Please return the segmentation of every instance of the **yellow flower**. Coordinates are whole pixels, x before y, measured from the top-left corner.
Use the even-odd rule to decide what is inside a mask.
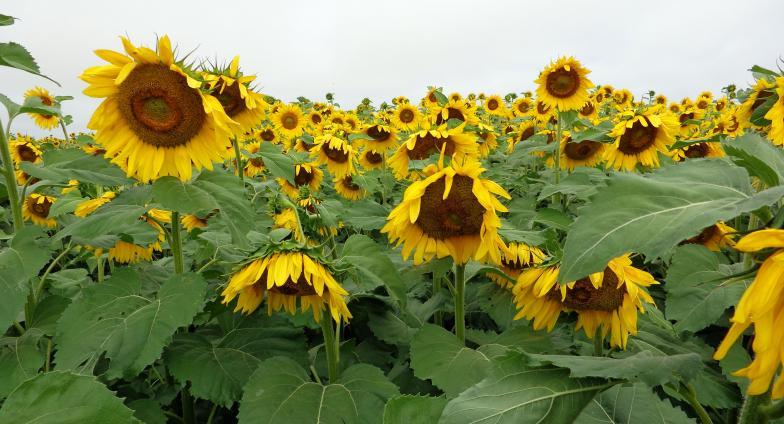
[[[398,148],[390,158],[389,165],[393,170],[397,179],[401,180],[409,177],[409,165],[411,160],[424,160],[436,153],[442,152],[445,156],[454,157],[459,160],[466,156],[476,156],[478,152],[475,134],[463,132],[464,124],[448,130],[445,124],[433,129],[425,129],[411,134],[407,140],[402,144]]]
[[[359,158],[359,162],[364,169],[378,169],[383,168],[384,164],[384,153],[379,153],[372,150],[365,150],[360,154]]]
[[[38,113],[27,113],[34,121],[36,125],[43,129],[48,130],[55,128],[59,125],[59,119],[57,116]],[[36,87],[26,91],[24,95],[25,100],[35,97],[39,99],[44,106],[51,106],[55,105],[55,98],[45,89],[40,87]]]
[[[759,79],[752,88],[752,92],[748,97],[741,105],[738,111],[738,117],[744,125],[750,125],[748,121],[752,116],[755,110],[763,105],[773,93],[771,89],[777,86],[775,83],[763,79]]]
[[[777,100],[764,117],[771,122],[771,127],[768,133],[768,137],[773,144],[778,145],[784,145],[784,77],[778,77],[776,80],[777,87],[776,88]]]
[[[526,116],[533,110],[533,102],[530,98],[526,97],[518,97],[513,104],[512,108],[514,115],[519,117]]]
[[[226,114],[217,98],[200,92],[201,83],[194,79],[175,62],[169,38],[164,35],[158,39],[157,52],[145,47],[135,47],[126,37],[121,37],[126,54],[108,50],[97,50],[96,54],[110,64],[89,68],[79,77],[90,85],[83,93],[92,97],[104,98],[88,123],[88,128],[95,130],[95,141],[106,150],[106,157],[125,170],[127,175],[145,183],[163,176],[174,176],[185,182],[192,177],[192,167],[213,169],[213,162],[221,162],[228,156],[230,144],[230,125],[236,124]]]
[[[280,184],[281,188],[291,199],[296,200],[299,196],[300,187],[307,186],[311,192],[315,192],[319,191],[324,174],[318,167],[317,164],[309,163],[307,164],[299,164],[295,165],[295,170],[294,185],[282,178],[277,178],[276,181]]]
[[[353,181],[352,176],[347,176],[343,178],[336,181],[334,187],[337,193],[342,197],[349,200],[355,201],[363,198],[367,196],[368,194],[366,190],[358,185]]]
[[[257,77],[243,75],[239,69],[239,56],[235,56],[227,68],[215,73],[205,73],[204,78],[212,93],[219,101],[227,115],[238,124],[233,127],[235,136],[241,136],[262,121],[268,105],[263,99],[261,94],[254,92],[249,85]]]
[[[42,160],[42,151],[34,144],[32,139],[28,137],[16,137],[10,141],[11,153],[14,162],[17,166],[24,161],[34,163],[40,163]]]
[[[490,95],[484,102],[484,107],[489,114],[499,116],[505,116],[509,113],[503,99],[498,95]]]
[[[508,248],[502,251],[500,266],[503,272],[516,280],[519,275],[526,269],[536,266],[542,263],[546,256],[539,248],[530,246],[523,243],[517,243],[513,242],[508,244]],[[495,273],[489,272],[488,277],[497,284],[505,288],[512,289],[515,281],[511,281]]]
[[[165,234],[163,228],[154,221],[146,217],[141,217],[147,224],[157,231],[157,239],[146,246],[139,245],[121,240],[118,240],[113,247],[109,249],[108,255],[109,259],[121,264],[134,263],[142,261],[151,261],[153,253],[162,251],[161,242],[165,241]]]
[[[572,57],[562,57],[546,67],[535,81],[538,86],[536,91],[538,99],[550,107],[561,111],[578,110],[583,107],[589,98],[588,89],[595,85],[586,77],[590,72]]]
[[[682,161],[688,158],[722,157],[726,156],[723,148],[719,142],[700,142],[702,143],[697,143],[686,146],[673,152],[672,157],[675,161]]]
[[[246,158],[243,171],[244,175],[248,177],[253,177],[262,174],[265,169],[263,159],[260,157],[254,157],[250,158]],[[258,153],[260,146],[260,142],[251,142],[244,145],[244,149],[249,153],[254,154]]]
[[[24,219],[31,221],[36,225],[44,227],[52,228],[56,227],[57,223],[55,219],[49,217],[50,208],[55,203],[56,198],[36,193],[32,193],[24,201],[22,210]]]
[[[610,135],[615,138],[615,142],[607,146],[604,155],[604,159],[611,168],[633,171],[638,163],[650,167],[659,167],[658,153],[669,155],[669,147],[674,141],[674,137],[678,130],[677,121],[668,113],[659,113],[657,109],[652,108],[639,112],[630,110],[620,114],[620,120],[615,126]]]
[[[267,308],[269,314],[282,308],[292,315],[296,313],[298,300],[302,313],[311,309],[315,320],[319,323],[323,309],[327,309],[335,322],[347,321],[351,316],[346,304],[345,298],[348,294],[333,277],[329,269],[303,252],[277,252],[254,260],[233,275],[222,293],[224,305],[230,303],[233,299],[238,298],[235,310],[248,314],[258,309],[266,294],[267,298]]]
[[[408,103],[399,103],[398,106],[390,118],[391,122],[397,129],[409,131],[415,130],[419,126],[419,122],[421,118],[421,114],[415,106]]]
[[[560,145],[560,155],[561,153],[560,165],[562,169],[575,170],[573,169],[579,166],[592,167],[600,163],[605,149],[605,144],[598,142],[587,140],[579,142],[572,142],[571,137],[567,137]]]
[[[714,358],[718,360],[723,359],[731,347],[747,328],[753,325],[755,337],[752,346],[754,353],[754,359],[748,366],[735,372],[734,375],[746,377],[750,382],[748,393],[752,395],[760,395],[768,391],[772,381],[776,379],[771,395],[774,400],[784,397],[784,378],[776,377],[779,369],[784,362],[784,334],[781,330],[784,319],[784,284],[781,284],[784,273],[784,229],[764,229],[747,235],[738,241],[735,247],[738,251],[753,252],[768,248],[776,249],[762,264],[755,277],[742,296],[731,319],[732,324],[725,338],[717,349]]]
[[[371,125],[365,129],[364,134],[372,139],[363,139],[357,140],[359,145],[365,146],[366,148],[375,152],[385,152],[396,147],[398,142],[397,131],[389,126],[383,125]]]
[[[291,138],[297,137],[303,134],[306,121],[303,113],[299,106],[294,104],[280,106],[276,112],[271,115],[271,119],[276,130],[286,137]]]
[[[336,179],[340,179],[355,173],[356,154],[354,148],[350,145],[348,141],[337,135],[328,133],[315,138],[315,146],[311,149],[310,154],[311,158],[315,159],[315,163],[326,165],[327,169]]]
[[[706,247],[712,251],[720,252],[723,247],[734,247],[735,245],[733,238],[737,233],[735,229],[729,226],[722,221],[718,221],[716,224],[705,228],[696,236],[683,241],[681,244],[700,244]]]
[[[91,214],[96,211],[99,207],[109,202],[116,197],[115,193],[110,191],[106,191],[102,195],[95,199],[90,199],[82,202],[77,205],[74,211],[74,215],[78,217],[85,217]]]

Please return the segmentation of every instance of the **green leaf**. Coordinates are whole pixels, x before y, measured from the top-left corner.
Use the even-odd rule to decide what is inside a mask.
[[[736,164],[745,168],[751,175],[759,178],[769,187],[777,186],[784,181],[784,153],[781,148],[775,146],[771,143],[760,136],[759,134],[750,132],[741,137],[724,143],[723,146],[727,154],[731,156],[733,160]]]
[[[72,223],[67,225],[54,236],[54,240],[60,240],[68,236],[74,237],[89,244],[94,245],[91,241],[107,235],[130,235],[133,242],[140,245],[148,245],[157,239],[158,233],[153,227],[139,219],[146,211],[146,207],[131,205],[123,205],[110,202],[100,208],[94,213],[82,219],[76,220]],[[113,245],[116,239],[112,239],[109,244]]]
[[[217,332],[210,328],[199,330],[195,333],[178,334],[164,355],[167,367],[173,376],[183,384],[187,381],[191,383],[190,390],[194,396],[228,407],[235,401],[239,400],[242,393],[242,389],[249,377],[263,360],[275,356],[285,356],[289,358],[299,358],[299,362],[305,363],[307,358],[304,334],[301,329],[293,328],[283,317],[256,314],[238,318],[231,329],[225,332]]]
[[[581,200],[586,200],[596,193],[598,188],[602,187],[607,178],[603,172],[595,168],[579,167],[572,173],[563,178],[559,184],[548,184],[544,186],[538,196],[538,200],[542,200],[552,196],[553,194],[560,193],[572,195]]]
[[[134,417],[147,424],[167,424],[167,418],[162,409],[159,403],[151,399],[137,399],[127,403],[128,407],[134,410]]]
[[[48,77],[40,73],[40,69],[32,56],[24,47],[17,43],[13,42],[8,42],[6,43],[0,43],[0,65],[19,69],[45,78],[53,82],[59,86],[60,84]]]
[[[185,214],[193,214],[204,211],[210,211],[219,207],[219,205],[211,195],[196,185],[182,182],[177,177],[165,176],[154,181],[152,185],[152,193],[154,201],[160,204],[165,209],[179,212]]]
[[[407,346],[411,342],[412,338],[416,333],[417,329],[413,328],[403,321],[399,315],[387,310],[382,314],[374,312],[370,313],[367,324],[375,336],[379,339],[389,344]]]
[[[55,218],[66,214],[73,213],[77,206],[87,199],[81,197],[77,192],[72,192],[58,198],[56,202],[53,203],[49,211],[48,217]]]
[[[550,208],[538,209],[534,218],[534,222],[542,224],[546,226],[562,230],[566,230],[572,221],[571,217],[561,211]]]
[[[252,229],[255,216],[250,200],[246,196],[245,188],[238,183],[236,176],[227,172],[218,171],[202,172],[196,180],[193,185],[203,190],[211,196],[217,204],[220,211],[219,218],[227,227],[234,243],[238,247],[243,248],[247,246],[247,233]]]
[[[405,286],[398,271],[387,254],[387,250],[365,235],[356,234],[349,237],[344,244],[341,253],[341,260],[356,269],[360,275],[360,279],[366,282],[363,288],[368,291],[383,284],[391,296],[404,304],[406,297]]]
[[[421,379],[429,379],[449,397],[454,397],[486,377],[492,366],[491,362],[483,353],[464,346],[455,335],[440,327],[430,324],[425,324],[411,341],[411,366],[416,376]]]
[[[437,423],[447,402],[446,398],[425,396],[401,395],[389,399],[384,409],[383,424],[407,424],[419,422],[426,423]]]
[[[486,345],[498,345],[516,349],[521,349],[527,352],[549,352],[554,351],[554,346],[551,339],[551,334],[543,330],[538,331],[534,330],[530,325],[519,323],[499,334],[488,332],[483,332],[476,330],[467,330],[467,338],[472,341],[484,347]]]
[[[649,261],[662,256],[681,241],[697,235],[703,228],[778,201],[784,194],[784,185],[753,194],[746,171],[721,160],[708,160],[691,161],[661,169],[647,176],[625,173],[616,174],[608,180],[608,186],[599,190],[590,203],[579,210],[579,215],[568,231],[559,278],[561,282],[572,281],[602,270],[610,260],[628,252],[643,253]]]
[[[729,277],[743,271],[743,264],[728,265],[720,264],[717,254],[700,245],[685,245],[677,248],[667,274],[666,283],[664,287],[667,292],[665,311],[668,319],[676,321],[675,330],[696,332],[716,323],[723,314],[726,309],[736,304],[750,280],[751,276],[739,279]]]
[[[389,213],[389,209],[369,199],[363,199],[355,202],[342,202],[335,200],[327,200],[322,204],[324,208],[331,211],[336,215],[340,217],[345,226],[352,228],[366,230],[377,230],[382,228]]]
[[[13,117],[19,114],[19,109],[20,111],[21,106],[13,101],[4,94],[0,94],[0,101],[6,108],[10,117]]]
[[[27,227],[18,232],[11,241],[9,247],[0,251],[0,303],[0,329],[7,329],[22,311],[30,289],[29,279],[37,275],[50,258],[50,250],[39,245],[39,240],[45,235],[41,229],[36,227]]]
[[[45,115],[50,115],[60,117],[61,115],[61,110],[58,104],[49,105],[44,103],[40,97],[34,96],[25,99],[19,111],[21,113],[33,113]]]
[[[155,295],[143,295],[140,279],[136,271],[128,268],[118,270],[108,279],[101,284],[84,289],[82,297],[74,301],[67,309],[58,323],[56,341],[59,347],[54,359],[58,369],[74,369],[89,373],[96,361],[103,353],[110,361],[106,374],[111,378],[123,377],[132,378],[160,357],[164,347],[169,343],[176,329],[190,324],[193,318],[202,308],[206,287],[204,280],[197,274],[172,275],[160,288]]]
[[[617,385],[599,394],[583,411],[576,420],[574,424],[635,424],[643,422],[647,424],[687,424],[697,422],[690,418],[679,408],[672,405],[669,400],[661,398],[644,385],[640,384],[633,385]]]
[[[0,422],[9,423],[51,423],[55,422],[64,424],[101,423],[140,423],[133,416],[133,411],[125,406],[122,401],[92,376],[77,375],[66,372],[50,372],[38,376],[23,383],[10,394],[0,409]]]
[[[20,168],[30,175],[39,179],[62,183],[67,182],[72,179],[76,179],[82,182],[105,186],[112,186],[131,185],[134,181],[126,177],[124,172],[118,167],[112,164],[106,159],[100,156],[92,156],[78,148],[48,150],[43,153],[43,164],[37,164],[22,162]]]
[[[389,381],[378,368],[364,364],[354,365],[343,371],[342,375],[335,384],[324,385],[311,381],[304,369],[291,359],[284,357],[275,357],[264,361],[250,377],[244,389],[239,414],[239,423],[270,424],[312,423],[328,424],[381,423],[384,405],[389,398],[399,394],[396,386]]]
[[[265,165],[270,171],[273,176],[284,179],[294,184],[295,175],[294,170],[295,164],[293,159],[289,156],[282,152],[281,148],[270,143],[261,143],[258,153],[263,159]]]
[[[633,382],[641,382],[652,387],[661,385],[665,383],[683,380],[687,381],[693,378],[702,365],[699,355],[692,353],[671,355],[667,356],[657,355],[647,351],[643,351],[633,355],[622,358],[560,355],[544,355],[532,354],[528,355],[531,359],[569,369],[571,377],[601,377],[609,379],[623,379]]]
[[[37,345],[39,337],[28,330],[24,335],[17,337],[0,338],[0,375],[4,376],[0,380],[0,399],[5,398],[15,388],[24,381],[35,376],[44,363],[44,354],[40,352]]]
[[[462,424],[479,423],[508,424],[547,423],[552,424],[571,423],[598,392],[609,386],[605,380],[590,378],[570,378],[566,369],[539,369],[521,370],[519,366],[488,378],[461,393],[459,396],[449,401],[442,414],[439,424]]]
[[[15,20],[15,18],[11,16],[0,14],[0,26],[8,26],[13,24]]]

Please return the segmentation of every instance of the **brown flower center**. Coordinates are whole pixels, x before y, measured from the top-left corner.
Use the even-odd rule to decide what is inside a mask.
[[[542,115],[546,114],[549,110],[550,109],[549,106],[548,106],[542,102],[538,101],[536,105],[537,113],[541,115]]]
[[[346,163],[349,157],[347,152],[341,149],[332,148],[327,144],[322,145],[322,150],[324,153],[331,161],[339,163]]]
[[[428,98],[429,102],[433,103],[437,103],[437,98],[434,92],[430,92],[432,93],[429,93]]]
[[[33,162],[38,158],[38,156],[33,148],[24,144],[17,146],[17,153],[22,161]]]
[[[751,112],[753,113],[756,109],[764,104],[768,97],[769,97],[773,94],[769,91],[760,91],[757,96],[751,107]]]
[[[703,244],[710,240],[718,232],[718,228],[715,224],[705,228],[696,236],[688,239],[682,242],[681,244]]]
[[[439,151],[444,150],[447,157],[453,155],[455,148],[454,144],[450,137],[441,138],[432,135],[428,132],[423,136],[417,135],[415,144],[413,149],[407,151],[408,157],[413,160],[420,160],[425,159],[434,153]]]
[[[320,124],[322,122],[322,118],[320,114],[316,113],[312,113],[311,115],[310,113],[310,119],[313,124],[316,125]]]
[[[399,117],[400,121],[406,124],[413,122],[415,117],[415,113],[410,109],[409,108],[405,108],[399,113]]]
[[[695,114],[692,112],[688,112],[690,113],[684,113],[679,116],[679,120],[681,124],[684,124],[686,121],[694,119]]]
[[[372,164],[378,164],[382,163],[383,159],[382,154],[371,151],[367,151],[365,154],[365,157],[368,162]]]
[[[314,174],[310,172],[306,169],[304,167],[300,167],[297,171],[295,177],[295,183],[296,187],[307,185],[313,180]]]
[[[487,106],[488,110],[492,111],[498,109],[499,105],[498,101],[495,99],[491,99],[487,102]]]
[[[465,122],[465,117],[463,113],[458,109],[452,107],[448,107],[447,110],[448,114],[445,120],[443,114],[439,113],[436,118],[436,125],[440,125],[447,121],[451,119],[457,119]]]
[[[583,116],[590,116],[595,111],[595,107],[593,103],[589,101],[580,109],[579,113]]]
[[[241,96],[239,88],[239,82],[236,82],[230,86],[226,86],[221,92],[217,92],[213,94],[219,101],[223,107],[225,112],[229,117],[233,117],[247,109],[244,101]]]
[[[44,218],[48,217],[50,209],[53,203],[44,197],[42,201],[40,198],[35,200],[31,200],[32,204],[30,207],[31,211],[37,216]]]
[[[281,286],[274,285],[268,290],[271,292],[292,296],[311,296],[317,294],[313,286],[308,283],[303,273],[299,277],[295,282],[289,277],[285,283]],[[267,283],[267,271],[264,271],[254,286],[266,287]],[[327,290],[326,285],[324,289],[325,293]]]
[[[629,155],[636,154],[644,151],[654,144],[658,129],[651,124],[647,119],[643,117],[647,122],[647,126],[643,126],[639,121],[635,121],[632,127],[627,129],[623,135],[621,136],[618,148],[622,153]]]
[[[358,191],[360,190],[360,186],[353,182],[352,176],[348,176],[344,178],[341,181],[342,186],[349,190],[354,191]]]
[[[297,127],[298,123],[298,118],[295,112],[284,112],[280,119],[282,127],[288,130],[293,130]]]
[[[579,88],[580,84],[580,77],[576,70],[572,68],[568,71],[564,68],[560,68],[547,75],[546,82],[546,88],[548,93],[554,97],[561,98],[567,98],[573,96]]]
[[[693,144],[687,147],[685,151],[685,156],[689,158],[703,158],[707,156],[709,152],[709,146],[705,143],[696,143],[698,144]]]
[[[367,129],[366,134],[370,137],[375,141],[381,143],[389,140],[392,134],[378,125],[374,125]]]
[[[270,142],[274,140],[275,138],[275,134],[273,130],[271,129],[266,129],[260,132],[260,138],[264,141]]]
[[[564,147],[564,154],[569,158],[575,160],[584,160],[593,157],[601,148],[602,144],[598,142],[587,140],[576,143],[572,142],[567,142]]]
[[[439,240],[443,240],[453,237],[479,235],[482,227],[485,210],[472,191],[474,180],[467,176],[455,175],[448,197],[443,199],[445,184],[445,176],[429,185],[421,198],[420,213],[415,223],[422,231],[430,237]]]
[[[561,302],[561,293],[559,288],[556,287],[547,295],[559,301],[565,306],[574,310],[584,310],[613,311],[619,309],[623,303],[623,299],[626,292],[625,286],[618,287],[618,279],[616,275],[610,268],[605,268],[602,284],[597,290],[587,277],[576,281],[572,289],[567,289],[566,299]]]
[[[519,141],[524,141],[528,139],[534,135],[535,131],[533,126],[529,126],[525,130],[524,129],[520,135]]]

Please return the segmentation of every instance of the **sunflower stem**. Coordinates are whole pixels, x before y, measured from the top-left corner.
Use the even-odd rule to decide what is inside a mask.
[[[105,270],[104,269],[105,265],[103,259],[103,254],[101,254],[101,255],[97,257],[97,279],[99,283],[103,282],[104,278],[104,274]]]
[[[7,191],[10,205],[12,210],[14,231],[19,231],[24,227],[24,223],[22,213],[22,206],[20,201],[13,161],[10,153],[9,138],[11,121],[9,120],[7,131],[0,130],[0,155],[2,160],[4,172],[5,184]],[[2,128],[2,123],[0,120],[0,128]]]
[[[555,150],[553,154],[554,166],[554,176],[555,186],[559,185],[560,181],[560,148],[562,133],[562,128],[561,115],[559,110],[557,113],[556,134],[555,138],[556,146]],[[560,193],[554,193],[553,196],[553,204],[561,204],[561,197]]]
[[[320,322],[323,336],[327,362],[329,383],[332,384],[336,383],[339,376],[339,370],[338,366],[339,362],[339,340],[337,339],[335,330],[332,325],[332,321],[329,316],[322,316]]]
[[[455,333],[462,344],[465,344],[465,277],[465,264],[456,264],[455,268],[454,279],[455,293],[454,291],[455,314]]]
[[[70,242],[64,249],[49,265],[46,269],[44,273],[41,277],[38,284],[35,288],[33,292],[33,300],[34,304],[37,304],[42,294],[43,290],[45,286],[45,282],[50,273],[63,257],[70,251],[72,247]]]
[[[240,182],[244,185],[244,174],[243,170],[241,154],[238,141],[236,137],[232,137],[232,142],[234,150],[235,156],[236,171],[239,177]]]
[[[68,142],[70,138],[69,136],[64,122],[63,119],[57,119],[59,120],[60,128],[62,129],[64,137],[64,144],[68,143]]]
[[[698,415],[702,424],[712,424],[713,422],[706,410],[702,406],[697,399],[696,395],[696,391],[691,383],[681,384],[678,391],[690,405]]]
[[[778,401],[778,402],[766,405],[759,406],[759,411],[766,416],[771,419],[776,419],[784,417],[784,401]]]
[[[194,402],[193,398],[190,393],[188,386],[183,387],[180,393],[182,410],[182,420],[184,424],[195,424],[195,415]]]
[[[598,356],[599,357],[603,356],[603,349],[604,339],[601,335],[601,331],[598,327],[595,333],[593,338],[594,346],[594,356]]]
[[[171,217],[172,220],[171,225],[172,226],[171,233],[171,249],[174,260],[175,273],[180,274],[184,273],[184,262],[180,229],[180,223],[179,214],[177,211],[173,211]]]
[[[442,282],[441,277],[434,272],[433,277],[432,285],[433,283],[432,296],[435,297],[440,293],[442,289]],[[434,323],[440,327],[443,327],[443,311],[437,310],[434,314]]]
[[[745,252],[743,255],[743,259],[744,269],[750,269],[753,264],[753,252]],[[752,214],[749,217],[749,223],[748,221],[747,231],[750,232],[754,231],[756,226],[758,225],[758,220],[756,215]]]
[[[764,424],[768,422],[768,416],[761,412],[764,411],[763,407],[768,406],[769,396],[767,393],[762,395],[746,395],[741,408],[738,419],[738,424]]]

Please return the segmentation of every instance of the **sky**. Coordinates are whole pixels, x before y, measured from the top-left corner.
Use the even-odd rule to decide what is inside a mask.
[[[400,94],[418,100],[430,85],[444,87],[445,92],[501,94],[535,89],[533,80],[550,61],[562,55],[573,55],[592,71],[590,77],[595,83],[627,88],[637,95],[652,89],[675,99],[697,95],[704,90],[716,92],[731,82],[743,88],[754,81],[747,69],[756,64],[774,69],[778,59],[784,57],[781,27],[784,17],[784,7],[779,0],[649,1],[620,0],[545,1],[391,0],[256,1],[140,0],[125,2],[102,0],[20,0],[3,3],[1,12],[21,19],[11,27],[0,27],[0,41],[17,41],[29,49],[38,62],[43,73],[60,82],[62,86],[11,68],[0,67],[0,92],[21,103],[24,90],[39,85],[58,95],[72,95],[75,99],[63,105],[64,113],[74,116],[70,131],[82,131],[99,101],[81,94],[86,85],[78,77],[85,68],[103,63],[91,52],[96,49],[122,50],[119,35],[128,35],[135,44],[153,45],[157,35],[167,34],[183,53],[196,49],[195,56],[226,61],[239,54],[241,67],[246,74],[256,74],[261,92],[289,101],[303,95],[315,101],[331,91],[343,108],[352,108],[366,96],[377,104]],[[35,128],[30,118],[15,119],[12,130],[39,136],[49,133]]]

